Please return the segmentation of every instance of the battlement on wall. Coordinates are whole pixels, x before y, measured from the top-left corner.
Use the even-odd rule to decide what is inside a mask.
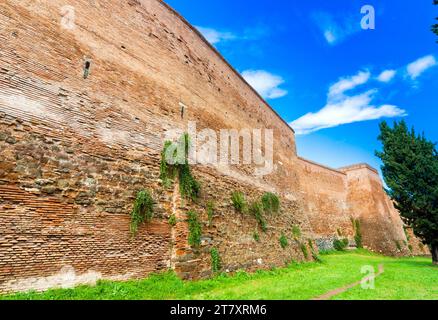
[[[378,174],[378,170],[366,163],[358,163],[360,164],[355,164],[339,168],[338,170],[342,172],[346,172],[355,170],[366,169],[373,172],[373,173]]]

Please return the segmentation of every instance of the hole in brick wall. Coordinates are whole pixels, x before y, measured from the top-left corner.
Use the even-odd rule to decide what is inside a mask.
[[[86,60],[84,66],[84,79],[87,79],[89,75],[91,66],[91,62],[90,60]]]

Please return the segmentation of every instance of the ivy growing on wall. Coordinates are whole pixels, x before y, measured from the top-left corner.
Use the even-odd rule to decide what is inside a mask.
[[[217,249],[216,248],[212,248],[210,252],[211,256],[211,258],[212,272],[215,273],[219,272],[221,268],[221,261],[219,253]]]
[[[179,181],[181,196],[192,200],[193,201],[197,200],[199,196],[201,187],[200,183],[196,180],[192,174],[188,159],[190,142],[189,134],[185,133],[180,137],[179,142],[175,143],[166,140],[161,154],[160,171],[160,178],[162,181],[164,187],[169,188],[177,177]]]
[[[146,221],[147,222],[151,221],[153,217],[154,213],[154,201],[149,191],[143,190],[138,192],[135,200],[133,209],[131,213],[131,217],[130,230],[133,235],[137,233],[139,225]]]
[[[308,259],[309,255],[307,247],[304,243],[301,243],[300,246],[300,248],[302,252],[305,259]]]
[[[187,214],[188,218],[188,223],[189,233],[188,240],[189,244],[193,247],[197,247],[201,244],[202,228],[199,219],[198,214],[194,211],[190,210]]]
[[[359,219],[353,219],[353,226],[355,234],[354,239],[356,243],[356,247],[359,248],[363,248],[362,238],[361,227]]]
[[[165,141],[163,149],[161,153],[160,170],[160,178],[162,181],[164,187],[166,188],[170,188],[176,175],[176,169],[173,165],[169,165],[168,163],[169,159],[175,160],[173,163],[175,163],[176,160],[176,148],[175,150],[171,150],[172,145],[174,144],[170,141]]]

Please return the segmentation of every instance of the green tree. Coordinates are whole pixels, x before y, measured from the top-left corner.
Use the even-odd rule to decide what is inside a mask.
[[[434,264],[438,264],[438,155],[435,144],[425,138],[424,134],[418,135],[413,128],[409,130],[405,122],[395,122],[392,129],[385,121],[380,124],[380,134],[378,138],[383,144],[382,152],[376,152],[376,155],[383,161],[382,172],[388,188],[387,192],[394,202],[405,223],[413,228],[414,234],[430,247]]]
[[[438,35],[438,24],[434,24],[432,27],[432,31],[437,35]],[[434,5],[438,5],[438,0],[434,0]],[[438,16],[436,19],[438,20]]]

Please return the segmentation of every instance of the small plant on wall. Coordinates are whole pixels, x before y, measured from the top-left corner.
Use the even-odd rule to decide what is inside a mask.
[[[148,222],[152,220],[154,213],[154,201],[149,191],[142,190],[138,192],[135,200],[133,209],[131,213],[131,217],[130,230],[133,235],[137,233],[139,225],[145,222]]]
[[[337,239],[333,241],[333,245],[335,250],[340,251],[344,251],[347,247],[349,243],[348,239],[344,238],[346,239],[340,239],[342,240]]]
[[[218,273],[221,269],[221,261],[220,257],[219,252],[216,248],[212,248],[210,252],[211,258],[212,272],[214,273]]]
[[[266,232],[267,230],[267,224],[263,216],[264,211],[263,210],[263,205],[259,202],[253,202],[250,206],[249,211],[255,218],[260,226],[263,232]]]
[[[260,237],[258,232],[256,230],[253,234],[253,237],[256,242],[260,242]]]
[[[278,213],[280,208],[280,202],[279,198],[276,194],[268,192],[267,192],[262,196],[261,201],[262,202],[264,211],[271,214],[274,213]]]
[[[280,244],[283,249],[285,249],[288,245],[288,241],[285,235],[282,233],[279,239]]]
[[[198,215],[196,212],[191,210],[187,213],[188,219],[189,234],[188,239],[189,244],[193,247],[197,247],[201,244],[202,228],[199,220]]]
[[[168,220],[169,225],[171,226],[175,226],[177,222],[176,217],[174,214],[170,216]]]
[[[308,259],[309,255],[307,247],[304,243],[301,243],[300,246],[300,248],[302,252],[305,259]]]
[[[292,228],[292,235],[295,240],[299,240],[301,237],[301,230],[299,226],[298,225],[294,225]]]
[[[248,209],[246,200],[245,196],[242,192],[236,191],[232,193],[231,198],[231,199],[233,206],[237,212],[243,213],[247,212],[247,208]]]

